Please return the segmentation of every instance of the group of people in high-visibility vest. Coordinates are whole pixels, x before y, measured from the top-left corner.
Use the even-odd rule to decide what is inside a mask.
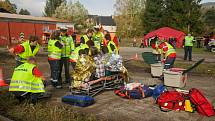
[[[31,100],[31,103],[36,103],[38,98],[40,95],[40,94],[45,92],[44,86],[44,82],[43,82],[45,79],[42,74],[41,72],[36,65],[35,55],[37,54],[40,49],[40,46],[38,37],[34,36],[30,36],[29,39],[30,40],[24,40],[19,42],[21,43],[16,46],[11,48],[9,48],[9,52],[15,55],[16,61],[16,66],[13,73],[10,84],[9,91],[13,92],[13,93],[18,100],[21,101],[27,98]]]
[[[49,41],[48,42],[48,61],[50,65],[51,74],[50,74],[52,86],[58,89],[62,88],[63,80],[61,76],[62,70],[64,65],[65,73],[65,79],[64,83],[68,83],[71,84],[71,79],[69,67],[70,63],[74,69],[76,63],[79,58],[80,51],[81,51],[88,55],[92,55],[91,48],[95,48],[100,52],[103,48],[107,48],[108,53],[113,53],[118,54],[119,50],[118,46],[113,42],[113,38],[111,38],[109,31],[101,32],[99,28],[88,29],[85,35],[80,36],[80,43],[76,43],[78,42],[72,36],[67,34],[67,28],[62,28],[53,32]],[[27,98],[31,99],[31,102],[36,102],[38,97],[41,93],[45,92],[44,86],[44,82],[45,78],[43,76],[41,72],[37,67],[35,57],[37,53],[38,53],[40,49],[40,45],[38,37],[34,36],[30,36],[29,40],[20,41],[20,44],[16,45],[15,47],[9,48],[10,52],[15,55],[16,61],[16,67],[14,70],[9,89],[9,91],[13,92],[15,96],[21,101]]]
[[[81,49],[82,50],[84,50],[85,54],[90,56],[92,54],[91,50],[93,46],[94,47],[100,52],[103,47],[107,47],[109,53],[114,53],[118,54],[118,48],[114,42],[113,42],[109,32],[106,31],[105,35],[98,29],[100,28],[88,29],[85,35],[80,36],[80,40],[78,44],[77,42],[76,44],[77,40],[73,40],[73,38],[65,32],[68,30],[64,28],[59,31],[58,30],[54,32],[53,33],[51,38],[48,43],[48,52],[49,62],[51,69],[51,80],[54,87],[58,88],[62,88],[62,79],[61,77],[62,67],[64,64],[65,74],[65,83],[67,83],[71,84],[71,80],[72,80],[70,76],[69,65],[71,64],[74,70],[77,61],[79,57]],[[58,57],[53,57],[53,55]],[[108,44],[103,44],[106,43]]]

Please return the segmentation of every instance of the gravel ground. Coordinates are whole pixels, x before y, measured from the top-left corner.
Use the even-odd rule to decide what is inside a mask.
[[[140,100],[129,100],[123,99],[115,95],[114,95],[113,91],[106,91],[95,97],[96,101],[94,105],[84,108],[75,107],[71,106],[71,108],[75,108],[78,111],[84,112],[95,115],[99,118],[106,120],[115,121],[158,121],[215,121],[215,117],[209,117],[211,118],[201,116],[197,113],[188,113],[183,111],[179,112],[173,111],[165,113],[160,111],[152,98],[148,98]],[[215,89],[215,81],[214,77],[206,76],[202,77],[197,75],[188,74],[188,81],[186,87],[183,89],[198,88],[204,91],[206,97],[215,105],[215,95],[214,97]],[[145,84],[149,84],[151,85],[161,83],[157,78],[151,78],[150,71],[144,68],[136,66],[129,62],[125,65],[130,73],[132,80],[141,80]],[[5,50],[5,49],[0,48],[0,64],[4,69],[4,78],[6,79],[11,77],[13,69],[15,62],[12,55],[9,55]],[[137,48],[123,47],[120,49],[120,53],[125,59],[129,59],[135,56],[136,52],[141,62],[142,60],[141,53],[149,51],[151,50],[147,48]],[[68,85],[64,85],[64,89],[58,90],[54,89],[50,86],[46,87],[48,91],[52,92],[53,96],[49,101],[54,104],[57,103],[61,103],[61,97],[68,93]],[[37,61],[38,59],[38,65],[40,69],[43,73],[45,77],[49,78],[49,66],[47,60],[46,54],[38,54]],[[205,63],[214,63],[215,59],[214,55],[194,54],[193,57],[194,62],[202,58],[206,58]],[[183,53],[177,53],[178,56],[177,61],[182,61]],[[70,106],[69,104],[64,106]]]

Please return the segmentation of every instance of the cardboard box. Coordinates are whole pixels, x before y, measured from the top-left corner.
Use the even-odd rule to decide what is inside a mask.
[[[187,73],[183,74],[182,74],[185,69],[176,68],[172,68],[172,69],[164,71],[164,85],[172,87],[176,87],[181,88],[185,86],[187,81]]]
[[[160,77],[163,73],[163,68],[164,68],[163,64],[159,63],[155,63],[157,64],[151,64],[151,73],[152,77]]]

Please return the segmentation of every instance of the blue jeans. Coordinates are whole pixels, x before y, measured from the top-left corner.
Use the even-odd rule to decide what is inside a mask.
[[[173,67],[174,63],[176,58],[174,57],[167,57],[164,67],[164,69],[174,68]]]
[[[50,65],[51,70],[51,74],[52,82],[56,83],[52,86],[54,86],[60,85],[60,83],[58,79],[59,79],[60,71],[60,60],[48,60],[48,61]]]

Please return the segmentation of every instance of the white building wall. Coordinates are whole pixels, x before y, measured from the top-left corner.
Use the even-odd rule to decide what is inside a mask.
[[[70,23],[57,23],[56,26],[56,28],[66,27],[67,28],[73,28],[74,30],[74,24]]]
[[[103,29],[108,31],[112,33],[115,33],[117,28],[116,26],[108,26],[102,25]]]

